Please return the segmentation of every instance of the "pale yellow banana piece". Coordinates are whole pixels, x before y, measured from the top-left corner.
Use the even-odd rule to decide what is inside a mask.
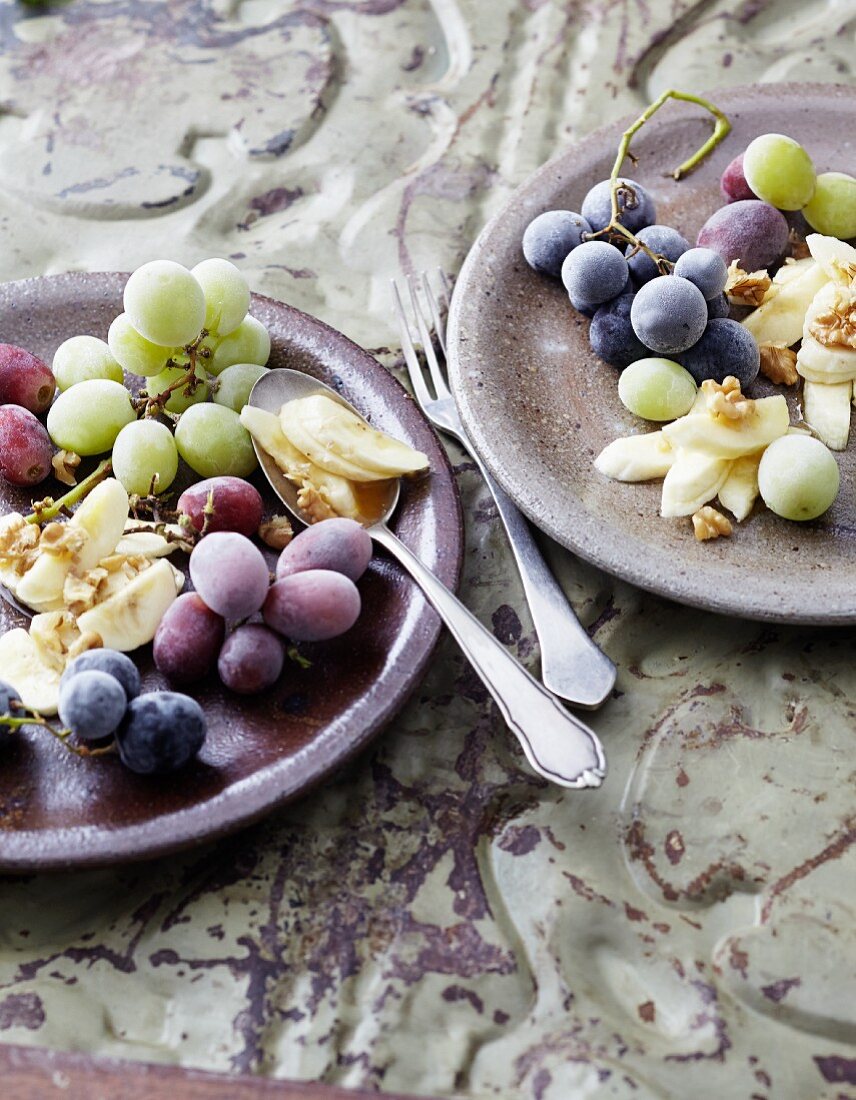
[[[759,494],[758,479],[758,470],[763,451],[759,451],[754,454],[742,456],[734,460],[727,477],[720,488],[718,494],[721,505],[733,514],[739,523],[749,515]]]
[[[784,284],[799,277],[812,267],[816,266],[817,261],[813,257],[809,256],[799,260],[787,259],[772,277],[772,285],[766,296],[773,297]]]
[[[175,571],[169,562],[163,559],[154,563],[116,593],[78,617],[78,627],[82,633],[94,633],[100,636],[103,646],[125,652],[130,652],[151,641],[163,616],[177,596]]]
[[[0,669],[3,678],[15,691],[19,700],[25,706],[47,716],[57,714],[60,672],[43,663],[35,645],[26,630],[18,627],[0,636]]]
[[[821,344],[810,335],[805,335],[797,355],[796,367],[798,372],[804,379],[818,383],[835,384],[856,379],[856,351],[839,347],[831,348]]]
[[[856,250],[850,245],[836,238],[815,233],[806,236],[806,243],[812,256],[823,269],[831,280],[839,285],[848,286],[856,282]]]
[[[732,459],[758,451],[780,436],[786,434],[789,423],[789,413],[786,400],[781,394],[753,401],[753,411],[742,420],[728,420],[708,414],[689,414],[662,428],[664,435],[674,449],[685,448],[718,458]]]
[[[727,478],[732,465],[731,460],[718,458],[690,450],[682,450],[677,455],[663,482],[661,506],[661,515],[667,518],[692,515],[703,505],[715,497]]]
[[[651,480],[665,476],[674,461],[674,453],[663,435],[662,430],[616,439],[603,450],[595,461],[595,468],[610,478],[625,482],[635,482]]]
[[[114,553],[124,557],[142,556],[154,559],[170,555],[176,548],[176,543],[168,540],[161,535],[153,531],[136,531],[122,535],[115,548]]]
[[[850,427],[851,399],[853,395],[853,383],[849,381],[835,384],[827,384],[804,381],[802,398],[804,420],[830,449],[840,451],[846,449]]]
[[[825,270],[814,262],[780,285],[773,295],[744,319],[743,324],[759,345],[769,343],[784,347],[793,345],[801,339],[806,313],[819,290],[830,282]]]

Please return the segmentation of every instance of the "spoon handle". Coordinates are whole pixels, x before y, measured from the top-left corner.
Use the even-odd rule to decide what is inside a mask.
[[[507,650],[397,537],[386,526],[378,525],[370,529],[371,536],[401,563],[421,588],[494,698],[508,726],[518,738],[529,762],[535,771],[561,786],[578,788],[599,787],[607,771],[603,749],[595,733],[562,706],[557,699],[527,672]]]

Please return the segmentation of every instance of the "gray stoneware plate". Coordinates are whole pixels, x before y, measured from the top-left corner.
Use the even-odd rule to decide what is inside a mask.
[[[302,648],[314,666],[305,672],[290,664],[273,691],[251,699],[228,693],[214,677],[189,690],[205,707],[210,731],[199,761],[173,776],[138,777],[123,768],[115,757],[81,760],[38,732],[4,738],[0,748],[0,871],[79,867],[148,858],[181,849],[232,831],[308,790],[368,743],[401,706],[419,682],[439,635],[440,622],[414,584],[390,561],[378,555],[359,584],[364,610],[355,628],[336,641]],[[398,382],[372,357],[335,330],[290,307],[256,295],[251,312],[268,326],[272,339],[271,365],[301,369],[340,390],[371,422],[428,454],[432,472],[428,478],[406,482],[394,526],[401,538],[451,589],[457,586],[462,558],[462,526],[459,500],[450,466],[433,430]],[[76,332],[105,337],[112,318],[120,311],[125,276],[117,274],[71,274],[12,283],[0,287],[0,341],[21,344],[49,361],[59,343]],[[31,494],[0,484],[0,513],[27,508]],[[147,691],[166,687],[146,648],[136,654]],[[19,614],[0,601],[0,633],[25,623]],[[282,512],[260,471],[253,477],[269,512]],[[48,481],[38,495],[59,489]],[[178,479],[196,480],[184,469]]]
[[[589,187],[609,176],[626,120],[591,134],[550,161],[521,186],[481,234],[466,261],[455,290],[449,329],[450,372],[459,408],[473,443],[502,486],[535,524],[566,547],[614,575],[660,595],[701,608],[755,619],[804,624],[848,624],[856,621],[856,437],[839,457],[842,487],[837,502],[821,520],[806,524],[788,523],[758,505],[730,539],[698,544],[688,520],[664,520],[658,515],[661,483],[625,484],[607,479],[592,468],[594,458],[613,438],[646,429],[618,400],[616,371],[592,354],[587,337],[589,322],[571,308],[561,284],[533,272],[522,258],[521,239],[526,225],[539,212],[555,208],[578,210]],[[708,97],[731,118],[733,132],[696,171],[679,183],[668,175],[711,133],[710,115],[690,104],[668,104],[637,134],[632,147],[640,162],[623,170],[653,192],[660,222],[674,226],[693,242],[701,225],[722,202],[718,184],[723,168],[759,133],[784,132],[804,144],[820,170],[856,171],[856,90],[842,86],[778,84],[711,92]],[[797,396],[788,394],[795,415]]]

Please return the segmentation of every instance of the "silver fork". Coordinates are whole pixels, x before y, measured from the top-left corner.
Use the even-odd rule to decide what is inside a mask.
[[[404,356],[415,397],[426,416],[438,428],[457,439],[477,464],[494,498],[518,567],[540,645],[542,682],[554,694],[580,707],[592,709],[602,704],[611,692],[616,678],[616,667],[588,636],[543,558],[525,518],[488,471],[467,436],[432,340],[432,326],[444,359],[446,355],[446,338],[444,317],[451,294],[445,274],[441,271],[443,301],[435,294],[426,272],[406,277],[416,336],[411,328],[397,281],[392,282]],[[424,376],[415,347],[417,343],[422,347],[434,389],[433,395]],[[430,324],[423,308],[423,298],[427,306]]]

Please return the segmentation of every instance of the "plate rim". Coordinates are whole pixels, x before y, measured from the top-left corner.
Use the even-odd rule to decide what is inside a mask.
[[[471,405],[467,388],[463,384],[461,303],[471,292],[471,285],[489,241],[514,206],[525,199],[528,192],[582,147],[593,147],[618,135],[634,121],[644,108],[600,126],[567,145],[523,180],[482,228],[467,255],[455,282],[449,313],[447,340],[450,387],[468,435],[479,457],[507,494],[534,525],[566,549],[613,577],[666,600],[703,611],[755,621],[800,626],[849,626],[856,623],[856,608],[850,612],[820,614],[794,609],[775,611],[757,601],[738,608],[714,591],[704,596],[698,595],[680,575],[669,590],[651,580],[647,572],[634,568],[632,563],[619,561],[585,539],[576,540],[551,521],[549,506],[539,513],[533,502],[532,486],[522,489],[492,452],[492,441],[500,435],[485,432]],[[856,85],[830,82],[776,82],[720,87],[698,93],[711,102],[731,101],[758,95],[777,99],[835,95],[838,99],[851,99],[856,108]],[[737,114],[741,108],[736,102],[730,113]],[[677,103],[677,107],[692,108],[697,105]],[[675,102],[664,109],[674,112]]]
[[[194,850],[254,824],[273,811],[308,794],[367,747],[404,706],[420,684],[442,634],[442,622],[423,595],[423,604],[410,627],[409,634],[387,674],[396,677],[383,700],[376,704],[371,719],[352,736],[341,736],[322,753],[314,738],[288,756],[266,766],[263,774],[253,772],[218,792],[211,800],[116,829],[108,825],[59,826],[44,830],[0,830],[0,873],[58,872],[151,861],[181,851]],[[439,490],[450,496],[454,512],[446,529],[449,541],[440,572],[453,592],[458,590],[464,563],[465,535],[462,503],[452,464],[437,432],[400,381],[370,353],[333,326],[289,304],[262,294],[252,293],[250,313],[262,308],[274,310],[300,322],[315,343],[327,343],[373,377],[386,398],[390,393],[403,411],[434,437],[440,462],[432,468],[432,476],[440,478]],[[57,273],[3,283],[4,292],[82,278],[102,282],[97,291],[120,294],[128,273],[107,271]],[[322,759],[310,779],[287,779],[289,762],[320,751]]]

